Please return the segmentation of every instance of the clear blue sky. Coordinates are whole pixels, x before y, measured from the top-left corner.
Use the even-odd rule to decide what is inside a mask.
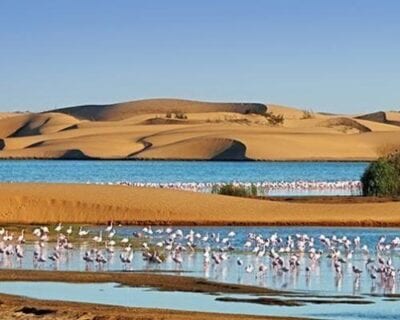
[[[92,103],[106,103],[156,97],[175,97],[216,101],[243,101],[272,102],[337,112],[363,112],[381,109],[400,109],[400,0],[337,0],[333,1],[313,0],[241,0],[192,0],[111,0],[0,0],[0,111],[13,110],[42,110],[55,107]]]

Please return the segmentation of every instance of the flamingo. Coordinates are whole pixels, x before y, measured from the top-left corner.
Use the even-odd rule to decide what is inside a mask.
[[[82,237],[88,235],[89,231],[83,229],[83,227],[80,227],[80,228],[78,232],[79,237]]]
[[[109,233],[113,230],[113,221],[111,221],[109,225],[105,228],[105,231]]]
[[[102,231],[100,231],[98,236],[94,236],[93,239],[94,242],[98,243],[98,244],[102,242]]]
[[[54,230],[58,233],[61,232],[61,231],[63,228],[61,221],[55,228]]]
[[[68,226],[70,227],[66,230],[67,235],[70,236],[72,234],[73,230],[72,231],[72,226]]]
[[[25,230],[23,229],[21,232],[20,236],[18,237],[17,242],[20,244],[25,243],[25,239],[24,234]]]

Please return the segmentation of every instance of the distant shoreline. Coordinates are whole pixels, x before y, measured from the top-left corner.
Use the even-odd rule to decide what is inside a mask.
[[[217,159],[181,159],[177,158],[171,159],[165,159],[159,158],[151,159],[143,158],[145,159],[135,158],[69,158],[37,158],[0,158],[0,164],[2,160],[3,161],[25,161],[29,160],[40,161],[49,161],[47,160],[56,161],[110,161],[143,162],[152,162],[150,161],[159,162],[238,162],[236,163],[245,162],[254,162],[277,163],[306,163],[310,162],[321,163],[330,163],[334,162],[341,163],[367,163],[372,162],[377,160],[375,159],[341,159],[337,160],[333,159],[312,159],[294,160],[290,159],[286,160],[270,160],[246,159],[247,160],[230,159],[232,160],[226,159],[221,160]]]

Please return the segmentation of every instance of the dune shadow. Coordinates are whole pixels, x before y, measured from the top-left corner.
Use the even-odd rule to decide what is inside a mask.
[[[39,141],[34,143],[33,143],[25,147],[24,149],[27,149],[37,147],[42,145],[46,142],[44,141]]]
[[[246,156],[246,152],[247,148],[243,143],[236,140],[233,140],[230,146],[226,149],[209,160],[218,161],[246,161],[253,160]]]
[[[46,125],[49,122],[50,118],[48,118],[41,123],[37,125],[33,125],[33,121],[29,120],[7,137],[20,137],[31,136],[40,135],[42,127]]]
[[[78,125],[76,124],[72,124],[74,125],[71,125],[60,130],[58,132],[68,131],[69,130],[78,129]]]
[[[59,159],[68,160],[87,160],[94,159],[96,158],[90,157],[83,152],[79,149],[69,149],[71,150],[66,150],[64,154],[59,157]]]

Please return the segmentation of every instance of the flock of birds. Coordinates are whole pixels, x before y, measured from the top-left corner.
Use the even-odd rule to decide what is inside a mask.
[[[318,237],[313,237],[306,234],[298,234],[281,237],[276,233],[266,236],[250,232],[246,237],[238,237],[234,231],[226,232],[186,231],[176,228],[158,228],[146,227],[126,237],[120,237],[118,227],[112,223],[95,231],[80,227],[64,226],[60,223],[54,227],[43,226],[34,228],[27,242],[25,230],[21,230],[17,235],[4,228],[0,228],[0,267],[22,267],[22,262],[30,257],[25,255],[25,246],[31,245],[33,268],[39,268],[50,263],[54,265],[65,262],[76,246],[86,242],[87,247],[80,255],[86,266],[94,265],[100,270],[111,263],[113,256],[118,256],[123,269],[127,270],[135,265],[134,252],[140,252],[143,260],[150,264],[162,264],[168,261],[179,268],[191,254],[197,253],[201,258],[204,266],[219,266],[233,260],[240,273],[252,274],[259,279],[269,274],[282,275],[303,272],[306,277],[312,277],[314,269],[325,260],[329,263],[336,280],[342,280],[346,266],[350,266],[355,283],[359,282],[361,275],[366,274],[371,280],[373,285],[377,284],[391,291],[400,277],[400,270],[395,267],[392,258],[400,249],[400,238],[387,239],[384,235],[371,247],[361,241],[359,236],[351,238],[346,236],[326,236],[322,234]],[[355,254],[362,259],[354,259]]]
[[[247,188],[256,187],[259,194],[267,194],[271,191],[296,191],[300,192],[311,191],[347,191],[356,194],[361,193],[362,187],[361,181],[352,180],[346,181],[305,181],[299,180],[297,181],[274,181],[252,182],[232,182],[233,186]],[[176,182],[164,183],[120,181],[113,183],[114,182],[105,183],[111,185],[115,184],[136,187],[164,188],[187,191],[200,192],[211,192],[213,189],[221,187],[227,184],[223,182]]]

